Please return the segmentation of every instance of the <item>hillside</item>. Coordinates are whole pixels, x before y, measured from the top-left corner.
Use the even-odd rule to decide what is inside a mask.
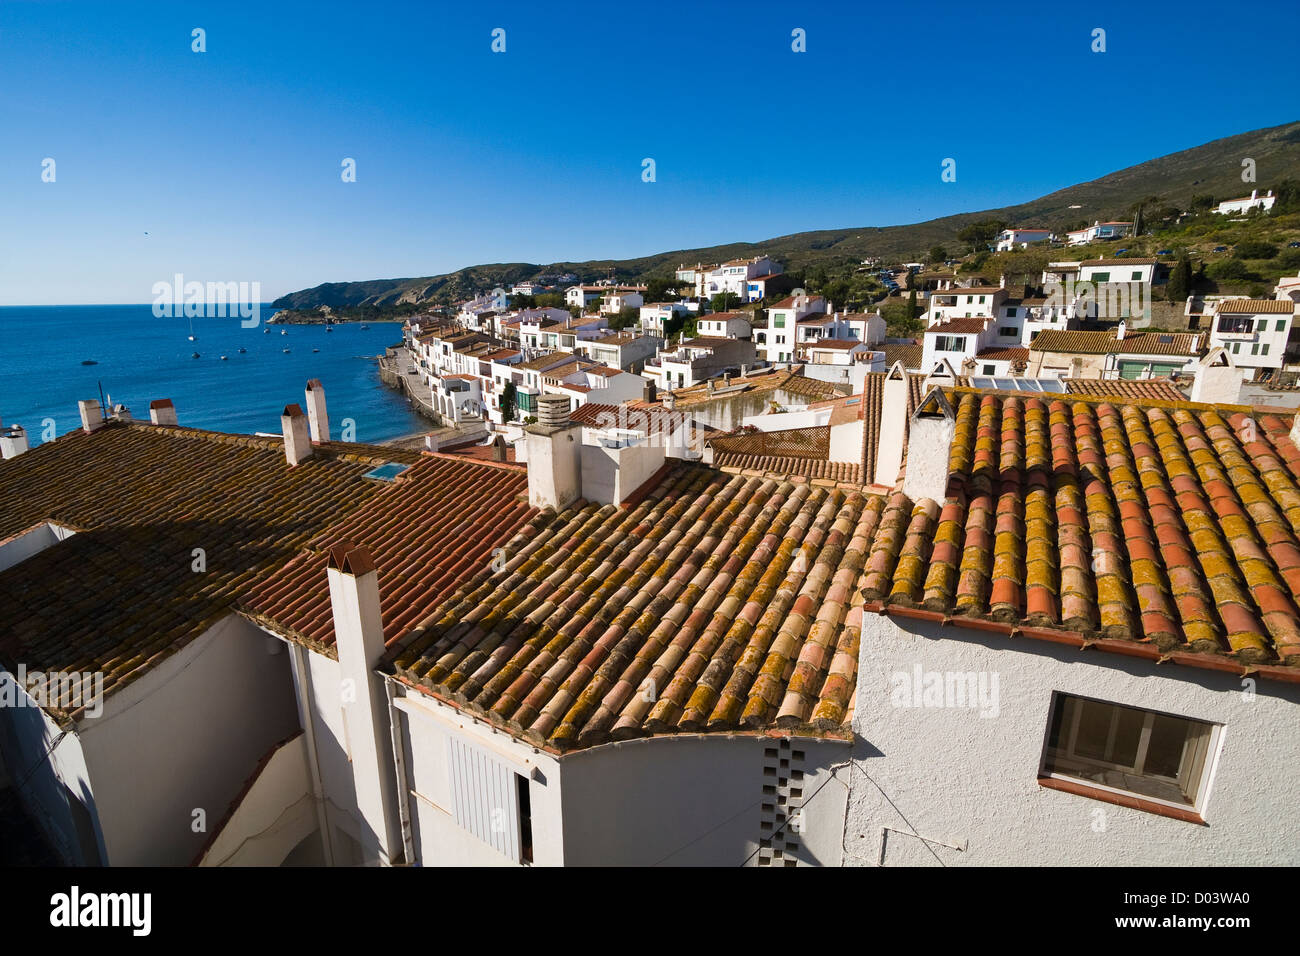
[[[1148,202],[1148,208],[1167,206],[1186,208],[1193,196],[1210,195],[1220,200],[1247,194],[1251,187],[1241,181],[1241,161],[1244,156],[1257,160],[1261,189],[1286,178],[1300,180],[1300,126],[1299,122],[1228,137],[1139,164],[1019,205],[950,216],[914,224],[823,230],[782,236],[755,243],[740,242],[702,248],[670,251],[636,259],[535,264],[507,263],[477,265],[446,274],[427,277],[328,283],[281,297],[272,304],[279,309],[307,309],[325,305],[335,308],[366,306],[390,307],[418,303],[449,304],[489,289],[527,280],[543,272],[572,272],[586,282],[614,274],[623,281],[669,276],[679,263],[713,263],[765,253],[781,261],[791,273],[817,266],[831,268],[853,264],[869,256],[900,260],[922,257],[931,246],[955,243],[957,231],[974,222],[998,218],[1012,225],[1041,225],[1060,230],[1079,224],[1085,217],[1071,205],[1082,206],[1088,221],[1127,218],[1137,203]]]

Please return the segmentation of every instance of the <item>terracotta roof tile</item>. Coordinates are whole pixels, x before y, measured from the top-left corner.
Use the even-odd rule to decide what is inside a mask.
[[[1295,596],[1300,590],[1300,456],[1288,436],[1290,423],[1276,416],[1249,417],[1251,410],[1167,402],[1148,405],[959,391],[946,497],[942,503],[891,498],[861,584],[867,600],[929,610],[970,619],[987,618],[1014,626],[1044,626],[1092,637],[1153,644],[1163,652],[1187,651],[1233,657],[1251,666],[1300,662],[1300,619]]]
[[[325,568],[329,549],[342,542],[365,547],[374,556],[379,572],[379,590],[386,643],[397,640],[471,574],[489,562],[492,551],[528,530],[528,521],[537,513],[527,505],[527,472],[520,466],[487,462],[459,455],[427,455],[375,494],[357,511],[323,529],[289,562],[252,581],[238,608],[247,616],[281,634],[329,655],[334,653],[334,628]]]
[[[620,509],[583,504],[550,517],[533,536],[507,548],[508,558],[499,570],[483,569],[448,598],[392,655],[397,676],[540,746],[561,750],[630,737],[679,732],[795,728],[808,732],[841,731],[851,711],[861,619],[854,587],[880,513],[882,499],[859,492],[755,477],[729,476],[700,466],[678,465],[636,505]]]
[[[73,528],[77,533],[0,573],[0,604],[25,611],[0,618],[0,659],[47,671],[101,671],[107,695],[131,682],[202,633],[230,610],[255,576],[285,563],[320,529],[363,506],[384,486],[360,476],[384,461],[413,462],[418,455],[389,448],[341,443],[318,444],[312,457],[290,468],[279,439],[225,434],[181,427],[110,423],[92,434],[74,431],[0,465],[0,541],[48,521]],[[206,571],[193,571],[194,548],[203,548]]]

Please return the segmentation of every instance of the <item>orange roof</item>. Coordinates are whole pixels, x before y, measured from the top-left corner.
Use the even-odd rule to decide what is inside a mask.
[[[1290,315],[1294,314],[1296,303],[1290,299],[1279,300],[1261,299],[1243,299],[1224,300],[1217,304],[1216,309],[1217,314],[1281,314]]]

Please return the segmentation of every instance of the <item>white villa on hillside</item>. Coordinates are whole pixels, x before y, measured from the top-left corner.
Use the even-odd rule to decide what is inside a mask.
[[[1215,209],[1216,213],[1226,215],[1244,215],[1254,209],[1258,209],[1264,212],[1271,211],[1276,201],[1271,189],[1263,196],[1259,195],[1257,190],[1252,190],[1250,196],[1220,202]]]

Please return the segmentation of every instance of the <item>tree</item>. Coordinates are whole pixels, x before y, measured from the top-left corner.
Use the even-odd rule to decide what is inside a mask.
[[[1212,195],[1206,194],[1202,194],[1193,196],[1190,201],[1190,209],[1194,212],[1199,212],[1207,210],[1214,206],[1214,199]]]
[[[677,299],[676,290],[679,284],[675,281],[662,278],[651,278],[646,281],[645,303],[652,303],[673,301]]]
[[[732,307],[740,304],[741,300],[738,294],[728,292],[721,292],[714,295],[710,301],[710,307],[714,313],[730,311]]]
[[[947,260],[947,252],[943,246],[937,245],[930,248],[928,256],[930,263],[941,263]]]
[[[914,287],[909,292],[908,301],[907,316],[909,320],[916,318],[918,314],[917,309],[917,295]]]
[[[500,401],[503,418],[503,421],[508,422],[513,421],[515,417],[517,397],[516,388],[512,381],[508,381],[504,386]]]
[[[620,330],[628,328],[635,325],[639,319],[639,310],[634,307],[623,307],[616,315],[609,317],[609,327],[614,330]]]
[[[969,244],[971,251],[977,251],[986,250],[989,245],[1005,227],[1005,223],[1000,220],[983,220],[971,224],[958,231],[957,238],[963,242]]]
[[[1240,259],[1270,259],[1276,256],[1278,252],[1278,247],[1268,242],[1253,240],[1246,240],[1237,244],[1233,251],[1233,257]]]
[[[1191,293],[1193,277],[1191,262],[1188,256],[1184,251],[1180,256],[1170,276],[1167,286],[1166,293],[1169,302],[1177,304],[1183,302]]]
[[[1143,206],[1140,202],[1136,207],[1134,212],[1133,231],[1133,236],[1137,237],[1141,235],[1144,229],[1145,225],[1143,218]]]

